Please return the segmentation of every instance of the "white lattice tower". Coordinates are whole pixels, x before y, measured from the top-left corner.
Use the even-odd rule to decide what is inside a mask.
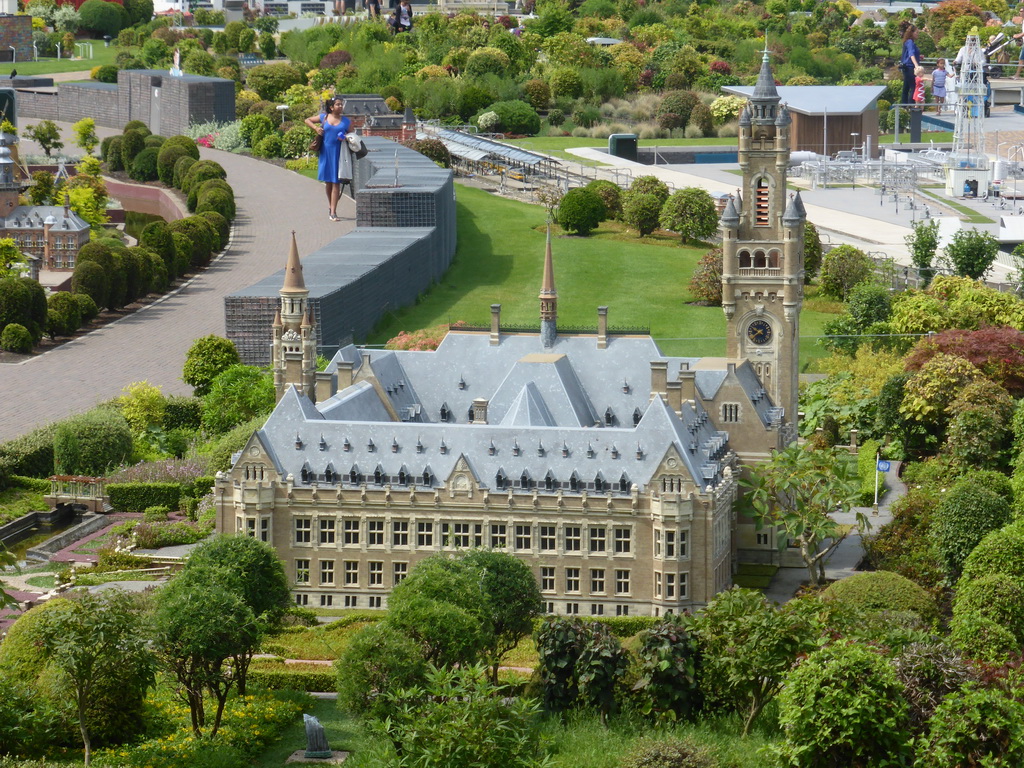
[[[988,159],[985,152],[984,115],[984,105],[986,94],[986,86],[983,76],[985,57],[976,29],[967,36],[958,79],[958,100],[956,106],[953,146],[949,161],[954,168],[971,167],[981,169],[987,167]]]

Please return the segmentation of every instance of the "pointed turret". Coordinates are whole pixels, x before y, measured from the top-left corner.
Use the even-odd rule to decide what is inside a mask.
[[[291,245],[286,264],[284,282],[280,292],[283,293],[308,293],[304,281],[301,263],[299,257],[295,233],[293,230],[292,235]]]
[[[734,198],[730,196],[720,219],[721,225],[728,228],[737,228],[740,223],[740,216],[735,204]]]
[[[541,339],[543,346],[547,348],[553,346],[557,333],[557,292],[555,287],[551,241],[551,229],[549,223],[547,231],[546,249],[544,263],[542,285],[540,295]]]
[[[780,99],[776,86],[770,63],[770,52],[768,48],[766,38],[761,67],[750,102],[752,113],[752,122],[757,124],[774,123],[777,116],[777,110]]]
[[[805,214],[799,193],[793,194],[790,198],[783,216],[783,224],[786,226],[795,226],[801,223],[805,218]]]
[[[280,307],[274,319],[272,353],[275,385],[278,401],[289,386],[294,386],[309,398],[315,400],[314,380],[316,369],[316,328],[311,308],[308,301],[309,291],[305,285],[294,230],[286,263],[284,280],[280,293]]]

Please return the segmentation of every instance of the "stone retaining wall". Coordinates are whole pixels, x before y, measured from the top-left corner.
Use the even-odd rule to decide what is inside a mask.
[[[55,553],[75,542],[80,540],[100,530],[111,522],[109,517],[101,514],[87,513],[79,524],[49,539],[41,544],[26,551],[26,559],[48,560]]]
[[[135,212],[157,215],[168,221],[181,220],[189,215],[185,204],[173,192],[160,187],[129,183],[108,177],[104,177],[109,195],[120,202],[125,209]]]

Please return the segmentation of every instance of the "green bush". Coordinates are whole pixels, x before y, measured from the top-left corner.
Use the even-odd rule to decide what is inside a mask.
[[[779,697],[780,707],[779,720],[785,739],[784,744],[772,748],[784,764],[796,768],[831,768],[835,766],[870,766],[899,765],[908,758],[908,710],[903,688],[886,659],[873,648],[851,643],[828,646],[811,654],[790,673]]]
[[[971,615],[991,620],[1011,633],[1019,644],[1024,644],[1024,585],[1019,579],[1000,573],[996,573],[977,578],[967,582],[959,582],[953,608],[954,619]]]
[[[208,464],[208,472],[225,471],[231,468],[231,456],[242,449],[256,430],[261,428],[266,421],[266,417],[261,415],[254,418],[248,422],[239,425],[204,447],[203,451]]]
[[[997,665],[1005,664],[1008,660],[1018,655],[1020,651],[1020,642],[1012,632],[991,619],[972,613],[965,613],[954,617],[950,624],[950,644],[969,658]]]
[[[266,158],[276,158],[282,156],[282,141],[280,135],[273,133],[260,139],[252,149],[252,154],[257,157]]]
[[[1024,581],[1024,527],[1016,523],[988,533],[965,560],[961,583],[996,573],[1000,573]]]
[[[201,426],[202,402],[199,398],[182,396],[170,396],[166,398],[163,425],[166,430],[179,429],[196,430]]]
[[[606,208],[601,198],[596,193],[585,188],[576,188],[566,193],[560,201],[557,212],[557,222],[564,231],[585,236],[591,232],[606,216]]]
[[[631,191],[624,196],[622,220],[629,227],[636,230],[641,237],[652,233],[658,226],[662,202],[655,194],[635,193]]]
[[[106,306],[110,289],[108,274],[101,265],[95,262],[87,261],[79,261],[76,265],[72,277],[72,293],[88,295],[97,308]]]
[[[153,506],[145,508],[143,515],[143,522],[162,522],[166,521],[171,510],[166,506]]]
[[[140,246],[148,249],[159,255],[167,268],[169,279],[173,279],[176,274],[174,270],[174,263],[175,249],[170,227],[165,221],[154,221],[144,227],[139,240]]]
[[[212,531],[210,526],[188,522],[172,522],[150,523],[143,522],[136,525],[132,532],[135,538],[136,545],[141,549],[156,549],[172,546],[179,546],[197,543],[210,535]]]
[[[422,649],[418,643],[385,623],[376,623],[364,628],[354,635],[336,663],[338,699],[340,705],[350,712],[381,717],[387,716],[390,707],[385,694],[403,688],[423,683],[427,670]]]
[[[119,4],[108,2],[104,0],[87,0],[79,8],[80,21],[83,29],[95,32],[98,37],[107,36],[116,37],[122,27],[127,26],[128,18]]]
[[[106,486],[106,491],[111,505],[116,511],[134,513],[141,513],[152,507],[160,506],[170,510],[178,510],[180,506],[181,492],[181,485],[177,483],[113,483]]]
[[[662,123],[665,128],[683,128],[690,122],[691,114],[694,108],[700,101],[699,97],[692,91],[671,91],[665,95],[658,109],[658,116],[664,116],[671,115],[673,119],[667,123]]]
[[[308,126],[302,124],[293,126],[284,134],[282,142],[282,156],[289,159],[296,159],[305,156],[308,152],[308,147],[315,134]]]
[[[99,308],[91,296],[85,293],[72,293],[74,298],[79,307],[82,321],[82,326],[88,324],[99,315]]]
[[[121,164],[124,169],[131,169],[135,158],[145,147],[145,136],[142,132],[135,130],[129,130],[122,135],[120,146]]]
[[[227,221],[234,220],[236,209],[233,194],[220,188],[212,188],[197,198],[196,213],[201,214],[208,212],[213,212],[221,216]]]
[[[212,227],[207,220],[196,216],[189,217],[172,222],[168,225],[172,233],[180,233],[186,236],[191,244],[190,265],[196,269],[209,263],[213,250]]]
[[[287,689],[311,692],[334,692],[337,687],[337,676],[330,666],[290,664],[260,661],[252,665],[247,674],[247,683],[253,687],[271,690]]]
[[[621,216],[622,208],[622,189],[616,184],[607,180],[600,179],[588,183],[584,189],[591,191],[598,195],[604,204],[605,208],[605,219],[617,219]]]
[[[272,63],[256,66],[249,70],[246,75],[246,87],[258,93],[263,99],[271,101],[279,100],[284,91],[294,85],[303,85],[307,82],[304,74],[298,69],[286,63]]]
[[[48,298],[47,330],[51,337],[73,335],[82,324],[81,309],[78,302],[72,294],[66,291],[59,291],[51,294]]]
[[[98,407],[59,423],[54,434],[54,470],[55,474],[101,476],[111,469],[123,463],[131,456],[133,445],[130,427],[126,419],[117,411],[108,407]]]
[[[917,768],[946,768],[950,766],[1024,766],[1024,703],[999,687],[971,687],[948,695],[937,708],[930,722],[929,732],[917,745]]]
[[[145,148],[154,148],[158,150],[160,149],[166,140],[166,137],[161,136],[154,134],[145,137],[144,144]]]
[[[874,272],[874,264],[869,256],[862,251],[850,245],[840,245],[827,252],[823,259],[819,277],[821,289],[826,296],[845,301],[855,286],[871,278]]]
[[[157,174],[160,181],[168,186],[172,186],[173,182],[175,165],[180,158],[185,157],[191,157],[186,148],[177,142],[171,143],[169,139],[161,147],[158,153],[157,162]]]
[[[515,100],[495,102],[485,110],[494,112],[499,116],[501,129],[506,133],[530,135],[536,135],[540,129],[540,119],[538,114],[530,105],[522,101]]]
[[[187,194],[191,191],[193,185],[197,185],[209,179],[217,178],[222,179],[226,178],[226,172],[220,164],[210,160],[199,160],[190,166],[188,170],[182,178],[181,191]]]
[[[21,354],[27,354],[31,352],[33,347],[33,341],[31,333],[23,325],[16,323],[11,323],[6,325],[0,335],[0,349],[11,352]]]
[[[245,116],[240,122],[240,134],[243,141],[250,147],[255,148],[258,143],[268,136],[275,134],[275,127],[273,122],[267,117],[261,114]]]
[[[0,460],[8,469],[11,474],[39,478],[49,477],[53,472],[54,463],[53,452],[53,442],[57,424],[53,423],[36,429],[26,434],[0,445]]]
[[[122,159],[122,136],[115,136],[110,138],[110,142],[108,146],[108,152],[105,158],[108,170],[114,172],[124,170],[124,163]]]
[[[966,559],[974,548],[990,532],[998,529],[1011,520],[1011,510],[1008,501],[989,488],[977,487],[968,479],[958,481],[949,491],[935,511],[933,529],[939,550],[951,575],[958,576]]]
[[[96,73],[95,78],[98,82],[107,83],[116,83],[118,78],[118,68],[113,65],[101,65]]]
[[[219,212],[215,210],[202,210],[203,203],[200,203],[199,210],[197,214],[208,221],[214,229],[218,236],[219,244],[218,250],[225,248],[230,235],[231,225],[227,218]]]
[[[667,201],[670,193],[667,185],[655,176],[651,175],[637,177],[631,184],[629,190],[629,194],[650,194],[656,196],[661,207]]]
[[[875,571],[856,574],[832,583],[823,593],[823,598],[837,600],[857,608],[869,611],[913,611],[926,621],[935,621],[938,617],[938,609],[935,601],[929,593],[911,580],[892,572],[884,571]]]
[[[184,179],[191,168],[198,161],[191,157],[186,155],[177,159],[174,164],[172,180],[172,185],[176,188],[181,189],[184,183]]]
[[[132,163],[129,174],[132,179],[143,182],[156,180],[158,177],[157,162],[159,149],[150,147],[144,149],[138,153]]]

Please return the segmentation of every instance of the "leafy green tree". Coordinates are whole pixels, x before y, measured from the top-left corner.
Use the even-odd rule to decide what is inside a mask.
[[[183,381],[192,386],[197,397],[202,397],[208,393],[215,378],[230,367],[241,362],[233,341],[214,335],[208,335],[194,341],[186,356],[182,377]],[[143,235],[143,245],[147,245],[146,234],[148,226]]]
[[[922,286],[927,286],[934,273],[932,268],[939,242],[937,221],[931,219],[928,223],[920,222],[915,224],[911,233],[905,237],[905,241],[911,252],[912,263],[918,268],[922,282]]]
[[[427,669],[421,644],[385,620],[368,626],[356,633],[342,651],[335,667],[338,674],[339,703],[347,710],[359,715],[370,715],[384,720],[391,712],[387,694],[400,689],[423,684]]]
[[[804,260],[805,282],[809,283],[817,274],[821,266],[822,258],[822,247],[819,233],[816,226],[810,222],[806,222],[804,232]]]
[[[682,244],[690,240],[705,240],[716,232],[718,224],[718,216],[714,202],[709,194],[701,188],[689,187],[671,194],[663,206],[660,215],[661,228],[680,233]]]
[[[216,700],[216,709],[208,736],[213,738],[219,730],[227,697],[236,682],[230,661],[234,655],[253,645],[258,634],[256,618],[241,596],[242,588],[237,575],[228,570],[205,567],[192,567],[181,572],[157,593],[154,617],[154,645],[158,656],[178,682],[182,697],[189,707],[193,734],[196,739],[203,737],[208,722],[204,696],[208,691]]]
[[[628,191],[631,194],[652,194],[658,199],[659,205],[659,210],[669,198],[669,190],[667,185],[655,176],[652,175],[638,176],[632,183]]]
[[[130,458],[133,445],[130,426],[124,416],[111,407],[98,407],[59,423],[54,438],[54,470],[56,474],[102,476]]]
[[[47,171],[40,170],[33,173],[32,178],[34,185],[30,187],[27,193],[30,201],[32,205],[41,205],[50,204],[53,198],[54,186],[54,178],[53,174]]]
[[[267,415],[272,411],[276,401],[276,392],[272,378],[264,371],[255,367],[238,364],[231,366],[216,376],[210,386],[209,392],[203,396],[203,426],[217,434],[222,434],[236,425],[261,415]]]
[[[33,126],[26,127],[24,131],[25,136],[39,144],[48,159],[54,150],[60,150],[64,148],[64,144],[61,137],[60,130],[54,122],[50,120],[42,120]]]
[[[103,0],[87,0],[79,8],[82,28],[94,31],[99,36],[116,36],[121,29],[127,19],[127,15],[121,16],[124,12],[119,4],[114,3]]]
[[[539,706],[535,700],[520,696],[508,700],[502,699],[500,687],[488,680],[487,669],[483,665],[449,669],[431,667],[422,686],[401,689],[385,694],[391,714],[383,723],[382,730],[393,746],[395,762],[386,764],[444,766],[448,768],[534,768],[540,762]]]
[[[830,768],[834,766],[876,766],[905,764],[909,757],[909,721],[904,689],[886,659],[875,649],[859,644],[848,643],[830,645],[811,654],[787,677],[780,696],[780,724],[785,735],[785,743],[772,749],[784,764],[800,768]]]
[[[584,188],[576,188],[566,193],[562,198],[558,206],[557,217],[558,224],[564,231],[585,236],[591,232],[606,216],[605,204],[597,194]]]
[[[120,590],[107,590],[99,593],[81,592],[61,603],[61,610],[46,613],[40,634],[46,657],[69,681],[75,696],[75,707],[84,748],[84,762],[87,767],[91,761],[92,743],[88,721],[88,711],[95,693],[100,688],[116,685],[121,692],[122,706],[140,709],[147,689],[154,684],[154,658],[148,646],[143,613],[138,599]]]
[[[702,257],[690,278],[689,286],[692,294],[697,299],[713,306],[720,306],[722,302],[722,290],[723,256],[721,247],[711,249]]]
[[[815,648],[818,633],[806,604],[796,600],[780,608],[771,605],[759,591],[734,588],[717,595],[695,619],[694,627],[701,655],[699,674],[701,690],[709,707],[722,707],[740,712],[744,719],[743,733],[747,734],[765,706],[777,696],[795,659]]]
[[[824,561],[849,533],[830,516],[835,511],[848,511],[857,497],[858,483],[854,470],[834,452],[817,450],[795,444],[773,453],[771,459],[752,468],[750,479],[740,480],[741,484],[750,489],[749,498],[756,527],[777,527],[783,535],[778,536],[780,551],[791,541],[799,546],[811,584],[821,585],[825,582]],[[865,516],[858,512],[858,526],[863,530],[869,525]]]
[[[82,324],[81,310],[78,303],[72,294],[66,291],[59,291],[51,294],[47,299],[48,309],[46,328],[49,335],[54,339],[58,336],[67,336],[76,332]]]
[[[971,228],[959,230],[955,232],[951,241],[945,248],[945,255],[953,267],[957,275],[974,279],[981,279],[992,265],[999,251],[999,244],[995,237],[989,233]]]
[[[0,279],[20,277],[24,268],[27,267],[27,260],[18,248],[16,243],[13,238],[0,238]]]
[[[87,154],[91,154],[98,143],[98,138],[95,127],[95,122],[92,118],[86,117],[73,124],[72,128],[75,138],[76,145],[83,149]],[[96,0],[94,1],[102,3],[103,0]],[[87,2],[91,2],[95,0],[87,0]]]
[[[637,193],[630,191],[624,197],[622,219],[625,224],[631,228],[636,230],[641,237],[651,234],[658,226],[661,208],[661,201],[657,195],[645,193]]]
[[[671,614],[665,616],[658,624],[640,634],[640,647],[637,654],[641,669],[640,678],[633,687],[640,697],[641,711],[658,719],[671,721],[691,715],[700,709],[702,703],[699,687],[698,672],[701,662],[700,650],[692,619],[684,615]]]
[[[823,258],[820,276],[821,291],[831,297],[845,301],[854,286],[870,278],[873,273],[873,263],[868,255],[853,246],[841,245],[828,251]]]
[[[232,653],[234,676],[237,681],[239,695],[245,695],[247,672],[253,656],[263,639],[281,627],[291,605],[289,586],[282,562],[271,546],[252,537],[240,535],[220,535],[200,545],[190,555],[185,569],[199,568],[222,569],[229,571],[238,577],[239,595],[254,616],[255,630],[251,636],[252,642],[247,645],[240,644]]]

